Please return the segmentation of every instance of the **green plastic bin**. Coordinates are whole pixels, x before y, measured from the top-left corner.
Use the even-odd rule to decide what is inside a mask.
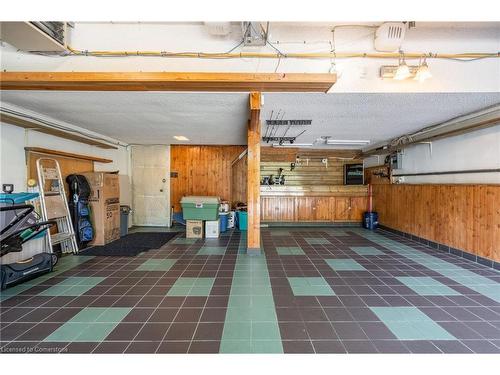
[[[182,207],[183,215],[184,220],[206,220],[213,221],[219,219],[219,204],[220,202],[218,197],[208,196],[187,196],[182,198],[180,203]]]
[[[246,231],[247,229],[247,212],[245,211],[237,211],[238,220],[238,229],[241,231]]]

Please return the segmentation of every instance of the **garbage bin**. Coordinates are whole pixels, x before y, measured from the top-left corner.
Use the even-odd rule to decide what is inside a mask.
[[[241,231],[246,231],[247,229],[247,212],[245,211],[237,211],[237,213],[238,229]]]
[[[365,212],[364,214],[363,227],[366,229],[373,230],[377,229],[378,225],[378,213],[376,212]]]
[[[221,212],[219,213],[220,225],[220,232],[226,232],[228,227],[228,217],[229,213],[227,212]]]
[[[128,233],[128,218],[131,211],[131,210],[130,206],[126,205],[121,205],[120,208],[120,236],[122,237],[127,235]]]

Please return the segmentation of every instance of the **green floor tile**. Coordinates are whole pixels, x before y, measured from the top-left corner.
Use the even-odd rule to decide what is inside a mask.
[[[74,323],[89,323],[97,321],[97,320],[107,309],[108,308],[93,307],[91,308],[89,307],[82,310],[72,318],[69,322]]]
[[[233,354],[247,354],[252,352],[252,343],[250,339],[246,340],[222,340],[220,346],[220,350],[219,348],[220,353]]]
[[[374,255],[384,255],[384,253],[374,247],[368,246],[358,246],[356,247],[350,247],[350,249],[357,253],[359,255],[365,256]]]
[[[77,338],[89,325],[89,323],[77,323],[67,322],[43,340],[49,342],[71,342],[77,339]]]
[[[288,281],[290,285],[295,296],[331,296],[336,295],[332,289],[328,284],[324,278],[320,277],[287,277]]]
[[[253,307],[264,307],[273,308],[275,307],[274,300],[272,295],[266,295],[264,296],[251,296],[251,303]]]
[[[100,342],[104,340],[111,332],[116,327],[117,323],[90,323],[81,333],[81,334],[72,341],[79,342]]]
[[[179,277],[167,293],[167,296],[208,296],[214,284],[215,278],[201,278]]]
[[[219,353],[244,353],[261,352],[282,353],[281,339],[274,302],[265,255],[251,256],[244,254],[239,254],[236,261],[225,320]],[[268,345],[258,342],[255,346],[251,346],[254,339],[269,341]]]
[[[311,245],[326,245],[331,244],[329,240],[325,238],[321,237],[317,238],[305,238],[306,242]]]
[[[488,278],[477,274],[458,265],[453,264],[447,261],[401,243],[371,231],[356,229],[355,233],[369,240],[379,244],[385,248],[405,257],[461,284],[481,294],[500,303],[500,289],[497,282]]]
[[[299,247],[277,247],[276,250],[278,254],[278,255],[282,256],[289,255],[305,255],[304,251]]]
[[[61,282],[41,292],[39,295],[44,296],[79,296],[85,293],[101,282],[106,278],[102,277],[69,277]]]
[[[226,340],[235,340],[237,339],[242,340],[246,340],[250,341],[251,337],[252,325],[251,321],[243,322],[240,321],[238,322],[229,321],[225,320],[222,338],[222,343]],[[226,318],[227,320],[227,313]]]
[[[136,268],[137,271],[168,271],[174,265],[177,260],[175,259],[149,259]]]
[[[132,308],[129,308],[111,307],[111,308],[104,309],[106,310],[94,321],[98,322],[103,323],[118,323],[122,321],[130,312]]]
[[[283,350],[282,341],[280,340],[252,340],[251,345],[251,352],[255,354],[282,354]]]
[[[397,277],[397,280],[401,282],[409,288],[421,295],[440,295],[444,296],[449,295],[460,295],[460,293],[453,289],[443,284],[436,280],[431,277]]]
[[[198,251],[197,255],[224,255],[226,251],[226,249],[225,247],[213,246],[204,246]]]
[[[398,339],[403,340],[456,340],[456,338],[425,314],[417,308],[413,307],[371,307],[371,309],[377,316],[391,331]]]
[[[280,339],[280,332],[278,324],[275,320],[274,322],[252,322],[252,340],[275,340]]]
[[[333,270],[338,271],[362,271],[366,270],[363,266],[354,260],[352,259],[325,259],[326,262]]]
[[[102,308],[86,307],[71,319],[56,330],[43,341],[52,342],[99,342],[104,340],[107,336],[130,312],[132,308]]]

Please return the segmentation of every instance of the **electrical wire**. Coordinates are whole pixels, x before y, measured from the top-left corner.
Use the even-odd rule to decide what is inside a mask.
[[[266,53],[250,52],[228,53],[224,52],[218,53],[196,52],[177,52],[155,51],[89,51],[77,50],[67,46],[73,56],[113,57],[133,57],[131,56],[146,57],[183,58],[218,59],[260,58],[275,59],[283,58],[300,59],[330,59],[334,58],[341,59],[357,58],[380,59],[397,59],[401,55],[398,53],[391,53],[343,52],[295,53],[284,53],[276,49],[278,53]],[[487,53],[479,52],[469,53],[451,54],[441,53],[405,52],[405,58],[409,60],[421,59],[424,55],[427,59],[453,59],[463,62],[474,61],[478,59],[496,58],[500,58],[500,50],[499,52]]]

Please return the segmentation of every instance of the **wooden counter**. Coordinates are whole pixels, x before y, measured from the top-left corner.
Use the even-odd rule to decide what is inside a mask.
[[[363,214],[366,210],[367,202],[367,186],[360,185],[354,186],[336,185],[330,186],[322,185],[300,186],[261,186],[261,222],[361,222]]]

